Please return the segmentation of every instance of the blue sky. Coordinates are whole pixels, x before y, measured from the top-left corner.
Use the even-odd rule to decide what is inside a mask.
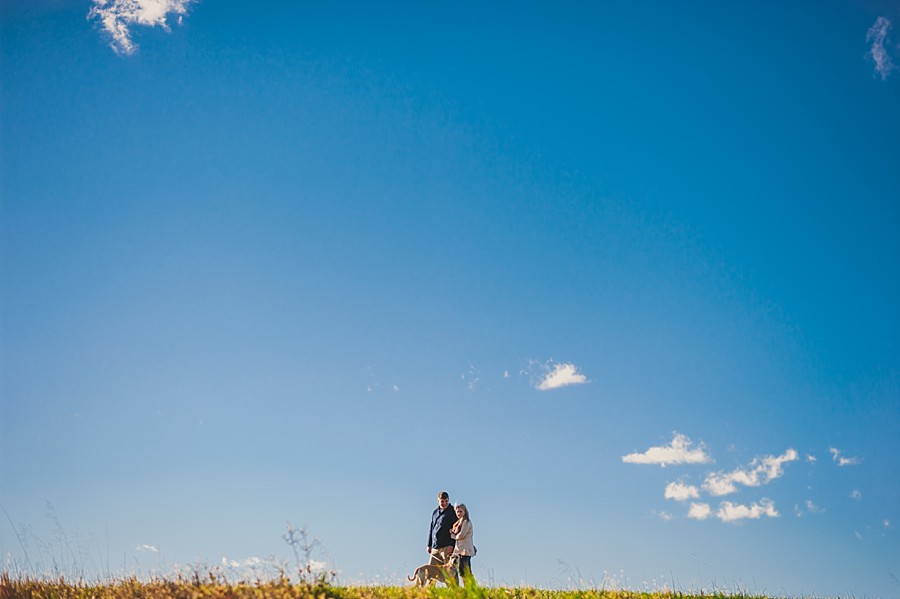
[[[204,563],[237,575],[292,556],[282,537],[290,520],[322,540],[316,558],[338,570],[341,582],[396,582],[426,559],[424,537],[437,490],[469,505],[475,528],[475,575],[486,584],[725,590],[786,595],[900,597],[900,271],[900,72],[900,3],[880,1],[769,3],[551,3],[423,5],[415,3],[14,0],[0,5],[0,366],[0,550],[5,570],[38,574],[84,571],[87,576],[165,573]]]

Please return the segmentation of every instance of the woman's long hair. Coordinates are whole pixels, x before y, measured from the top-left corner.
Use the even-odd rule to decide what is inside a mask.
[[[471,520],[470,516],[469,511],[465,504],[461,503],[457,503],[454,507],[456,509],[462,509],[464,513],[462,520]]]
[[[457,503],[454,507],[454,509],[462,509],[463,513],[463,517],[458,520],[454,524],[451,530],[455,533],[459,531],[464,521],[471,521],[469,511],[465,504],[461,503]]]

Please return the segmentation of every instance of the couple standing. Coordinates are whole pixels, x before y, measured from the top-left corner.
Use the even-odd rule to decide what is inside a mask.
[[[429,531],[427,551],[431,555],[429,565],[444,565],[449,563],[451,556],[457,556],[459,560],[459,573],[465,581],[472,576],[471,565],[471,558],[476,554],[476,549],[473,543],[473,526],[470,519],[468,510],[465,504],[459,503],[451,508],[449,496],[446,491],[441,491],[438,495],[438,506],[433,512]]]

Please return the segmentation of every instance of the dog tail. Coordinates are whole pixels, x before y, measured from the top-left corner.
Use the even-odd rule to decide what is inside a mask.
[[[415,578],[408,575],[407,578],[410,582],[415,581]]]

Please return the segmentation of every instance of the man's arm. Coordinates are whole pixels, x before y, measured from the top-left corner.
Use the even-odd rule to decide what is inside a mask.
[[[432,514],[431,522],[428,533],[427,546],[426,551],[430,554],[432,549],[431,545],[434,526],[435,514],[437,511],[436,509]]]

